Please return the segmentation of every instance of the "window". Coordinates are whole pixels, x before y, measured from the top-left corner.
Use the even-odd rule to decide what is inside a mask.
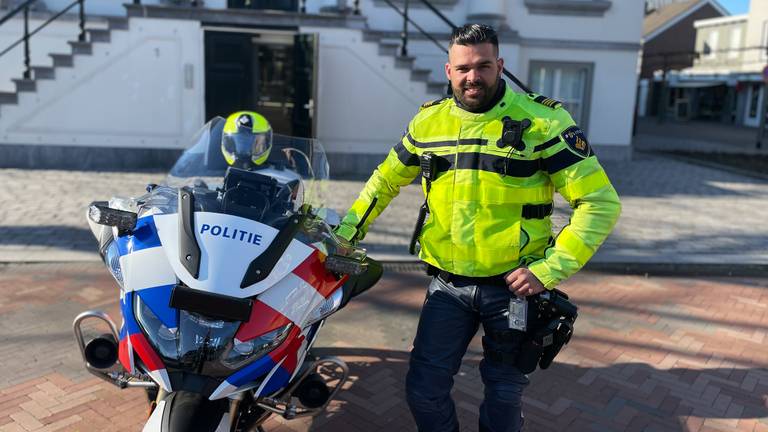
[[[718,46],[719,32],[716,30],[712,30],[708,37],[704,47],[704,52],[707,59],[714,59],[716,56],[717,44]]]
[[[768,51],[766,51],[765,47],[768,46],[768,20],[763,22],[763,28],[761,42],[761,50],[760,48],[761,55],[760,57],[762,61],[768,60]]]
[[[742,28],[738,27],[732,29],[730,37],[730,49],[728,53],[728,58],[734,58],[739,57],[741,45]]]
[[[586,63],[567,63],[531,61],[531,77],[530,81],[533,91],[560,101],[579,125],[584,129],[588,128],[589,102],[592,84],[592,75],[593,65]]]

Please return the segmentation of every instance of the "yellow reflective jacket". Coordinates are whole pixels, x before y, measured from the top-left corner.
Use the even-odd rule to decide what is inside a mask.
[[[617,194],[582,133],[567,112],[556,101],[533,94],[519,94],[507,88],[503,98],[486,113],[472,113],[459,108],[452,97],[425,105],[409,124],[405,135],[374,172],[337,230],[338,234],[349,240],[363,238],[369,226],[399,192],[400,187],[409,185],[420,172],[419,156],[428,151],[438,156],[437,177],[432,183],[428,198],[430,213],[420,236],[420,258],[431,265],[452,273],[468,276],[489,276],[501,274],[525,264],[549,290],[577,271],[589,260],[613,228],[620,214],[620,204]],[[523,205],[552,203],[555,188],[568,201],[574,210],[569,224],[553,239],[550,217],[523,219]],[[514,120],[530,119],[531,125],[523,133],[524,150],[516,151],[509,147],[498,148],[503,128],[502,119],[507,116]]]

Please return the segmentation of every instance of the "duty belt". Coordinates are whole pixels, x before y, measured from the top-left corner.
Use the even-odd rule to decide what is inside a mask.
[[[447,283],[457,283],[469,285],[492,285],[507,286],[504,277],[507,273],[493,276],[481,277],[476,277],[459,275],[441,270],[437,270],[436,274],[441,280]]]
[[[553,210],[553,203],[549,203],[545,204],[527,204],[523,205],[522,210],[522,217],[525,219],[542,219],[552,214]]]

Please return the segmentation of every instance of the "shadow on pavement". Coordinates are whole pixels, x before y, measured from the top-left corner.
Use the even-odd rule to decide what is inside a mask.
[[[758,383],[768,376],[766,368],[686,368],[658,369],[646,363],[619,363],[606,367],[587,367],[565,364],[556,364],[546,371],[538,371],[531,375],[531,383],[524,395],[525,432],[562,430],[577,431],[598,430],[605,431],[648,430],[679,431],[697,430],[705,420],[727,430],[736,430],[745,420],[751,424],[768,415]],[[404,379],[407,371],[409,353],[401,351],[355,348],[319,348],[314,350],[317,355],[343,357],[349,364],[351,385],[337,396],[340,404],[312,420],[308,430],[352,431],[357,430],[416,430],[404,398]],[[456,380],[453,393],[458,415],[463,427],[474,431],[477,423],[477,412],[482,396],[482,385],[478,370],[479,356],[468,355]]]
[[[62,225],[41,225],[37,226],[0,226],[0,246],[11,245],[43,246],[52,247],[69,250],[95,252],[97,247],[96,241],[91,232],[87,227],[82,228]]]

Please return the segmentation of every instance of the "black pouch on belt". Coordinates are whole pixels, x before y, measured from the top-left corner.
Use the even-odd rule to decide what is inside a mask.
[[[431,188],[431,182],[436,178],[437,174],[436,165],[437,161],[435,155],[427,152],[420,157],[420,165],[423,177],[426,183],[426,193],[425,200],[420,209],[416,224],[414,229],[409,247],[409,254],[416,255],[416,245],[418,241],[425,222],[429,214],[428,199],[429,192]]]

